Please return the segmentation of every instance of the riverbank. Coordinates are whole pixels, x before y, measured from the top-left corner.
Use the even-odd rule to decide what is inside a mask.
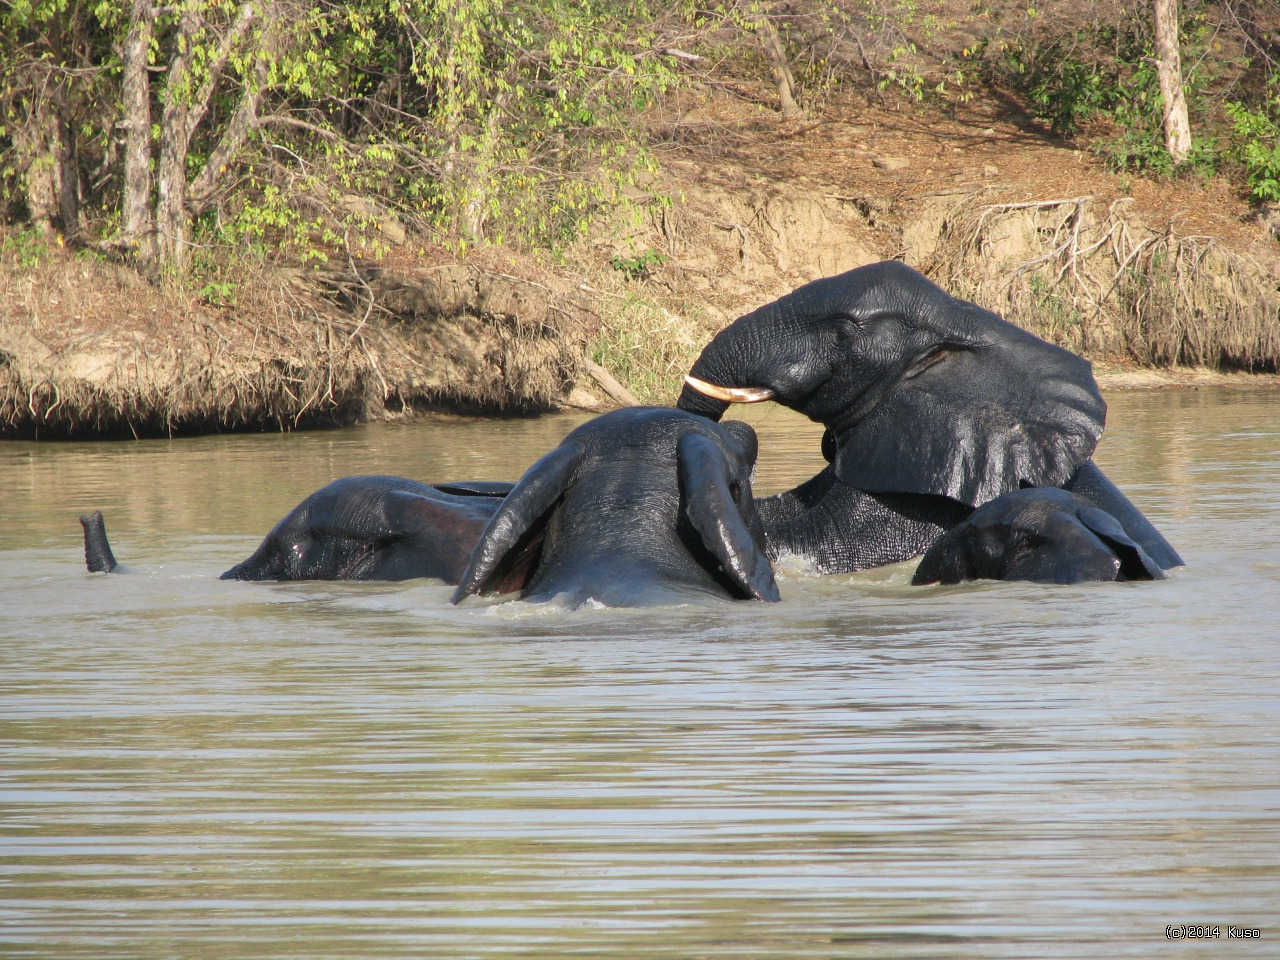
[[[1272,387],[1280,364],[1280,246],[1263,216],[1219,181],[1151,181],[1109,173],[1099,160],[1047,135],[1014,107],[994,101],[956,106],[834,104],[819,115],[786,121],[762,103],[711,91],[666,116],[652,117],[658,171],[636,194],[628,214],[601,221],[556,264],[490,244],[460,255],[407,235],[370,257],[333,258],[323,269],[243,264],[197,290],[146,281],[130,268],[13,228],[0,239],[0,436],[54,438],[154,436],[235,430],[284,430],[402,417],[430,408],[508,416],[573,405],[595,410],[630,399],[669,404],[692,360],[720,326],[812,279],[891,257],[903,259],[949,290],[1096,361],[1103,387],[1120,389],[1224,383]]]
[[[58,252],[25,267],[11,268],[0,288],[0,435],[32,438],[73,439],[156,436],[246,430],[287,430],[411,416],[415,411],[433,409],[492,414],[526,414],[572,402],[587,348],[600,323],[589,303],[555,278],[508,275],[479,263],[442,259],[433,265],[399,266],[353,263],[349,270],[265,270],[241,280],[227,299],[196,295],[180,287],[149,284],[124,266]]]
[[[1200,367],[1186,368],[1127,367],[1117,365],[1113,362],[1102,361],[1095,364],[1094,371],[1099,385],[1104,391],[1221,388],[1248,390],[1280,390],[1280,374],[1225,371]]]

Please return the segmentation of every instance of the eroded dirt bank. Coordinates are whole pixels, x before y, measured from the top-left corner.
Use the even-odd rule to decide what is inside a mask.
[[[599,322],[589,302],[560,284],[500,274],[475,264],[444,263],[429,267],[363,265],[347,271],[280,271],[262,275],[236,303],[216,306],[177,290],[157,289],[124,267],[70,258],[54,258],[9,279],[0,295],[0,435],[47,438],[165,435],[240,429],[288,429],[403,416],[428,407],[512,414],[545,409],[567,401],[580,374],[581,361]]]
[[[764,108],[712,96],[670,118],[658,154],[662,173],[635,200],[641,217],[602,224],[553,267],[491,247],[463,259],[408,239],[380,261],[348,261],[343,269],[264,271],[227,297],[212,298],[148,283],[127,268],[53,248],[37,260],[0,257],[0,435],[35,437],[138,436],[235,429],[287,429],[399,416],[431,406],[490,413],[528,412],[562,405],[605,406],[627,396],[590,359],[596,355],[643,399],[670,403],[671,384],[720,325],[811,280],[885,258],[901,258],[949,289],[1096,361],[1105,386],[1193,384],[1224,375],[1236,384],[1273,384],[1280,359],[1280,244],[1262,216],[1219,184],[1155,183],[1112,175],[1094,158],[1049,139],[1017,114],[975,105],[964,116],[849,105],[812,120],[782,121]],[[661,353],[661,376],[642,387],[628,378]],[[651,330],[636,330],[638,304],[664,320]]]

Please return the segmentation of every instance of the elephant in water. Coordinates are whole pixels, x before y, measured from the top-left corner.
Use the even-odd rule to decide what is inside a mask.
[[[749,481],[758,452],[755,432],[743,422],[718,423],[670,408],[628,408],[600,416],[571,432],[559,447],[534,464],[518,484],[477,483],[430,486],[395,477],[362,476],[342,478],[311,494],[281,520],[250,557],[221,575],[224,580],[398,580],[430,576],[458,585],[453,603],[469,595],[518,592],[527,600],[557,600],[574,607],[593,600],[608,606],[635,606],[713,598],[779,599]],[[87,569],[110,572],[116,567],[100,512],[83,518]]]
[[[401,478],[385,476],[355,476],[339,479],[309,495],[276,525],[250,557],[223,573],[220,579],[249,581],[366,580],[394,581],[430,576],[455,585],[470,559],[471,550],[512,484],[484,482],[428,485]],[[86,567],[91,572],[111,572],[117,568],[100,510],[80,518],[84,533]]]
[[[974,511],[969,517],[940,536],[924,554],[912,579],[913,584],[953,584],[979,579],[1015,580],[1065,584],[1089,581],[1165,580],[1164,570],[1128,535],[1114,517],[1093,506],[1082,497],[1057,487],[1023,489],[1005,493]]]
[[[455,604],[472,595],[518,592],[522,600],[555,601],[571,608],[593,601],[609,607],[641,606],[722,598],[778,601],[779,595],[770,564],[762,549],[763,535],[749,484],[757,453],[755,430],[739,421],[720,424],[675,409],[636,407],[603,414],[572,431],[557,448],[536,462],[524,475],[491,518],[452,597]]]
[[[258,581],[331,580],[402,580],[430,576],[456,585],[470,558],[471,550],[512,484],[504,483],[476,483],[428,485],[401,478],[385,476],[353,476],[339,479],[308,496],[277,524],[250,557],[223,573],[221,579]]]
[[[827,426],[822,446],[829,465],[815,477],[792,490],[758,502],[770,556],[800,555],[823,573],[845,572],[907,560],[923,553],[982,504],[1022,487],[1063,487],[1116,519],[1124,531],[1163,570],[1183,563],[1176,551],[1089,459],[1103,428],[1106,407],[1086,360],[1042,340],[975,305],[952,297],[907,265],[889,260],[811,283],[735,321],[716,336],[695,362],[678,407],[716,419],[732,403],[773,399]]]

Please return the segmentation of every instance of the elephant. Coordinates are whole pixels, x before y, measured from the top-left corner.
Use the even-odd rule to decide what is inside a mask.
[[[429,577],[456,584],[483,529],[513,484],[500,482],[474,482],[428,485],[393,476],[353,476],[339,479],[309,495],[275,526],[250,557],[223,573],[220,579],[249,581],[370,580],[392,581]],[[109,543],[101,510],[82,518],[86,567],[91,572],[114,572],[118,567]]]
[[[252,581],[341,580],[401,580],[430,576],[455,585],[466,567],[473,546],[512,484],[479,482],[427,485],[403,478],[384,476],[351,476],[337,480],[309,495],[276,525],[250,557],[223,573],[220,579]]]
[[[530,467],[494,513],[477,543],[451,601],[456,604],[471,596],[518,593],[520,600],[554,602],[573,609],[592,601],[607,607],[629,607],[725,599],[780,600],[772,568],[762,548],[763,535],[749,484],[757,453],[757,438],[751,426],[738,422],[717,423],[672,408],[632,407],[605,413],[571,431],[560,445]]]
[[[1124,530],[1116,519],[1080,496],[1060,488],[1046,487],[1010,491],[976,509],[968,518],[941,535],[923,555],[913,577],[912,584],[953,584],[979,579],[1014,580],[1068,585],[1086,581],[1160,580],[1166,577],[1164,570]]]
[[[733,322],[714,337],[695,362],[677,403],[679,408],[718,420],[731,402],[777,401],[825,425],[822,448],[829,466],[794,489],[758,502],[769,556],[799,555],[821,573],[846,572],[908,560],[926,552],[942,534],[964,521],[977,507],[1009,491],[1027,487],[1062,487],[1115,518],[1130,538],[1164,570],[1183,563],[1175,550],[1090,459],[1104,425],[1106,408],[1088,362],[1021,329],[977,305],[953,297],[906,264],[888,260],[815,281]]]

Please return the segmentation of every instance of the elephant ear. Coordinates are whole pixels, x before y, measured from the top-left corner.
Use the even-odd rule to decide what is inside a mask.
[[[1164,571],[1125,531],[1117,519],[1105,512],[1092,506],[1082,506],[1078,512],[1079,521],[1112,550],[1120,561],[1119,580],[1161,580],[1166,578]]]
[[[703,545],[718,562],[729,581],[747,597],[773,602],[781,599],[769,561],[751,534],[728,484],[729,466],[724,454],[712,439],[699,433],[685,433],[677,443],[678,472],[685,516],[698,534]]]
[[[1106,408],[1087,361],[1030,334],[973,305],[957,301],[965,312],[969,335],[961,342],[945,345],[920,358],[865,416],[839,431],[834,467],[840,480],[869,492],[893,492],[943,495],[975,507],[1007,491],[1027,486],[1060,486],[1092,453],[1104,425]]]
[[[504,593],[524,589],[534,568],[548,518],[570,485],[585,456],[585,447],[575,441],[563,444],[534,463],[510,492],[489,522],[472,552],[469,563],[450,602],[456,604],[470,595]]]

